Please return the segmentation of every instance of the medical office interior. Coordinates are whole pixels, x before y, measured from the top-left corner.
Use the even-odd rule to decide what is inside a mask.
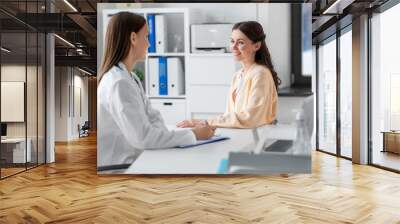
[[[279,169],[275,163],[267,162],[279,160],[283,170],[298,173],[311,173],[311,144],[295,150],[297,126],[296,117],[303,113],[305,120],[313,120],[312,67],[311,22],[311,5],[301,5],[256,3],[225,3],[221,4],[215,3],[201,3],[185,4],[184,9],[180,3],[151,3],[131,6],[100,4],[98,10],[98,36],[105,37],[106,27],[111,16],[121,11],[129,11],[142,15],[150,21],[149,17],[154,16],[154,24],[148,26],[154,28],[155,38],[148,37],[155,40],[154,49],[150,48],[146,59],[136,64],[134,71],[141,78],[142,84],[153,108],[159,110],[167,126],[174,127],[177,123],[186,119],[209,119],[225,113],[232,77],[242,67],[230,51],[231,30],[234,24],[243,21],[257,21],[265,28],[266,40],[276,70],[281,81],[278,94],[278,102],[277,125],[267,125],[257,128],[260,141],[267,141],[266,138],[281,140],[275,144],[288,144],[286,149],[270,150],[273,154],[267,155],[268,159],[262,163],[271,165],[266,166],[255,161],[262,157],[265,152],[254,154],[258,143],[253,140],[252,129],[242,130],[231,130],[221,129],[215,134],[231,138],[226,142],[216,143],[184,149],[144,150],[125,173],[168,174],[210,174],[239,172],[232,167],[254,166],[254,172],[263,173],[279,172]],[[98,64],[103,54],[104,39],[98,39]],[[166,83],[162,82],[161,62],[164,58],[166,62]],[[300,139],[311,143],[313,129],[311,121],[307,139]],[[105,156],[98,150],[98,158]],[[273,130],[264,130],[268,126],[272,126]],[[223,168],[226,159],[229,167]],[[297,164],[292,169],[288,168],[291,164]],[[304,107],[306,99],[311,102]],[[226,149],[226,154],[218,154]],[[300,33],[300,27],[306,30]],[[250,170],[241,172],[254,173]],[[99,122],[103,119],[99,114]],[[162,89],[163,84],[168,88]],[[304,149],[304,153],[297,152]],[[252,164],[252,157],[256,158]],[[286,133],[278,135],[273,133]],[[238,152],[244,153],[242,157]],[[245,149],[251,147],[255,149]]]
[[[235,180],[242,180],[243,189],[296,195],[303,206],[288,206],[291,202],[290,197],[267,198],[275,202],[276,209],[285,209],[279,214],[271,207],[254,213],[256,217],[265,217],[265,210],[277,219],[290,213],[294,221],[361,222],[397,223],[400,219],[398,212],[400,204],[392,199],[399,196],[400,144],[400,67],[396,56],[400,49],[400,32],[396,28],[400,18],[400,4],[394,0],[363,1],[347,0],[322,0],[300,1],[307,4],[261,2],[231,3],[125,3],[128,1],[70,0],[2,0],[0,4],[0,70],[1,92],[0,199],[0,220],[13,223],[27,216],[39,222],[67,220],[79,221],[101,217],[100,222],[109,222],[116,213],[124,219],[140,222],[154,221],[174,223],[185,220],[181,213],[166,217],[165,213],[146,213],[147,204],[134,205],[142,197],[161,197],[179,189],[191,190],[199,194],[206,191],[204,198],[219,200],[218,191],[231,192],[233,201],[257,202],[231,186]],[[208,45],[214,36],[204,34],[205,28],[226,29],[226,25],[245,20],[255,20],[261,23],[266,32],[266,41],[281,83],[278,92],[278,123],[295,126],[305,100],[313,97],[310,174],[296,174],[264,176],[236,176],[213,179],[209,176],[129,176],[98,175],[96,162],[97,102],[97,75],[102,53],[101,45],[104,33],[105,13],[129,8],[141,13],[165,16],[166,44],[164,51],[149,52],[146,60],[135,67],[153,107],[159,110],[168,125],[173,125],[182,120],[192,118],[205,119],[225,112],[226,96],[233,75],[240,67],[220,41],[217,47]],[[151,65],[160,57],[165,57],[178,64],[177,89],[165,95],[153,87]],[[212,215],[210,219],[242,223],[255,220],[244,215],[245,211],[223,202],[216,204],[205,199],[206,204],[225,209],[230,212],[205,211],[201,206],[192,205],[193,209]],[[32,208],[40,207],[37,202],[24,200],[33,196],[58,202],[47,206],[55,208],[44,214],[32,212]],[[90,208],[113,205],[107,214],[93,208],[91,216],[76,216],[87,213],[81,203],[73,204],[73,200],[79,200]],[[133,206],[141,207],[138,217],[120,211],[131,210]],[[119,195],[130,199],[122,202],[111,196],[122,191],[131,193]],[[194,221],[210,222],[206,215],[189,218]],[[346,206],[337,206],[330,202],[346,198]],[[326,210],[313,210],[315,203],[320,203]],[[91,197],[103,197],[108,200],[91,202]],[[231,216],[235,213],[244,216],[232,221]],[[230,139],[224,142],[207,144],[224,144],[235,139]],[[44,198],[44,191],[54,192]],[[213,183],[202,188],[201,183]],[[251,138],[252,132],[248,130],[247,138]],[[304,38],[308,32],[311,39]],[[174,207],[164,209],[172,212]]]

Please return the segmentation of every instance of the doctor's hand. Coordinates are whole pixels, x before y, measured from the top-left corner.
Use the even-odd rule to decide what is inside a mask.
[[[207,125],[199,125],[195,126],[192,130],[195,135],[197,140],[205,140],[211,138],[214,134],[215,130],[216,129],[212,127],[206,124]]]
[[[198,125],[205,125],[206,123],[206,121],[204,120],[194,119],[190,119],[192,120],[186,120],[182,121],[177,124],[177,127],[184,128],[190,127],[194,127]]]

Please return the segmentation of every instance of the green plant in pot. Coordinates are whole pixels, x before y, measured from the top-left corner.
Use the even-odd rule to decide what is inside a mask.
[[[144,72],[142,70],[135,68],[132,70],[132,75],[136,74],[136,75],[139,79],[143,87],[145,88],[144,77]]]
[[[142,70],[135,68],[134,68],[132,72],[135,74],[136,74],[136,75],[140,80],[142,83],[144,80],[144,72]]]

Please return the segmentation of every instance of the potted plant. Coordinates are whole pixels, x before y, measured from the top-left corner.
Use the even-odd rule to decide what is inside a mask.
[[[135,68],[134,68],[132,72],[132,75],[134,75],[134,74],[138,77],[141,82],[143,87],[145,86],[144,83],[144,73],[141,69]]]

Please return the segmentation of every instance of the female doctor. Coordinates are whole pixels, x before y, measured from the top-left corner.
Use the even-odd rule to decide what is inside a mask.
[[[196,139],[202,140],[210,138],[214,133],[214,129],[207,125],[200,125],[196,126],[192,129],[188,129],[172,131],[168,130],[159,112],[151,107],[150,102],[147,98],[139,80],[134,74],[132,79],[130,74],[136,62],[145,58],[149,44],[147,37],[148,35],[148,28],[145,19],[138,15],[127,12],[121,12],[113,15],[107,28],[105,43],[105,51],[101,68],[101,75],[99,76],[98,93],[98,141],[97,150],[98,166],[107,166],[132,163],[142,151],[147,149],[166,148],[181,145],[195,144]]]
[[[273,123],[275,122],[277,110],[277,90],[280,81],[272,63],[270,54],[265,41],[265,35],[262,27],[257,21],[246,21],[234,24],[231,35],[231,50],[236,60],[241,63],[242,68],[234,75],[229,93],[227,99],[227,104],[226,111],[223,115],[207,120],[186,120],[177,124],[178,127],[191,127],[201,124],[208,124],[214,127],[237,128],[251,128]]]

